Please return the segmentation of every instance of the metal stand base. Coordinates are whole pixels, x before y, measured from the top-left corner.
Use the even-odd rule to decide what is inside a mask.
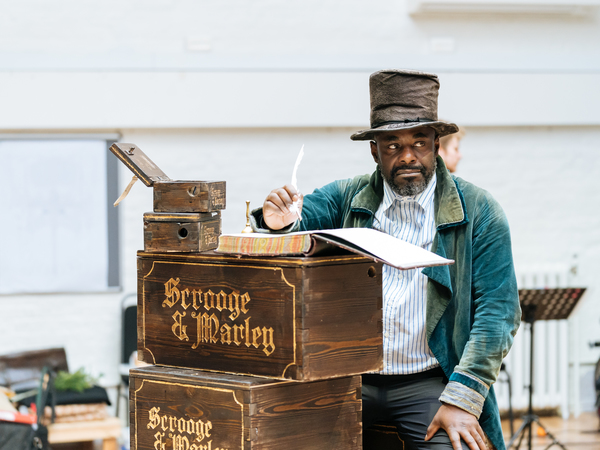
[[[563,449],[563,450],[567,450],[565,446],[554,437],[541,423],[537,415],[529,414],[523,415],[523,422],[515,434],[511,438],[507,445],[507,449],[510,449],[518,437],[519,440],[514,450],[518,450],[526,433],[526,430],[528,430],[528,435],[529,449],[531,449],[532,431],[532,425],[534,422],[545,431],[547,437],[548,437],[553,441],[546,448],[546,450],[556,445]]]

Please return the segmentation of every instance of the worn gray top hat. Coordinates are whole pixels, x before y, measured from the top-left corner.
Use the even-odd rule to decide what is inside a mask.
[[[439,121],[437,115],[437,106],[439,86],[438,77],[434,74],[405,70],[389,69],[379,71],[372,74],[369,81],[370,91],[371,112],[370,116],[371,128],[367,130],[357,132],[351,136],[351,140],[372,140],[377,132],[405,129],[421,126],[428,126],[435,129],[439,137],[458,132],[458,128],[455,124]]]

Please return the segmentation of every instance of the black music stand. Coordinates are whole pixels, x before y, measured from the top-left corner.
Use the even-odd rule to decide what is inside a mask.
[[[538,416],[533,414],[533,408],[532,404],[533,394],[534,367],[533,363],[534,345],[534,323],[538,320],[558,320],[567,319],[586,289],[582,288],[559,288],[555,289],[519,289],[519,298],[522,310],[522,320],[529,324],[530,334],[530,364],[529,397],[528,412],[523,417],[523,422],[517,431],[511,438],[507,445],[509,450],[517,438],[520,438],[515,448],[519,449],[526,431],[528,435],[528,450],[532,450],[532,425],[534,421],[543,429],[552,442],[546,449],[556,445],[565,450],[567,449],[541,424]]]

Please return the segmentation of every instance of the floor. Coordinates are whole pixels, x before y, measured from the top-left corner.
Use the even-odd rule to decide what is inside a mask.
[[[563,420],[559,417],[540,417],[540,423],[568,450],[600,450],[600,422],[596,413],[583,413],[577,418],[571,418],[567,420]],[[532,450],[542,450],[547,448],[552,444],[552,440],[547,436],[543,436],[543,430],[538,430],[537,424],[533,424],[533,429]],[[506,442],[510,441],[510,423],[505,419],[502,423]],[[528,450],[527,435],[525,435],[519,449]],[[521,420],[516,420],[513,425],[516,432],[521,424]],[[557,445],[553,445],[552,450],[561,448]]]

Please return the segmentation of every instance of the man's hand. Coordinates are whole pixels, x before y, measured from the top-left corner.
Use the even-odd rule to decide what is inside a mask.
[[[446,404],[442,404],[432,421],[427,430],[425,441],[429,441],[440,428],[446,431],[452,444],[454,450],[462,450],[461,439],[468,445],[471,450],[488,450],[485,441],[485,435],[475,416],[455,406]]]
[[[266,224],[271,230],[279,230],[293,223],[301,212],[303,196],[291,185],[288,185],[271,191],[267,197],[263,205],[263,217]],[[298,210],[298,214],[289,210],[294,201],[299,201]]]

